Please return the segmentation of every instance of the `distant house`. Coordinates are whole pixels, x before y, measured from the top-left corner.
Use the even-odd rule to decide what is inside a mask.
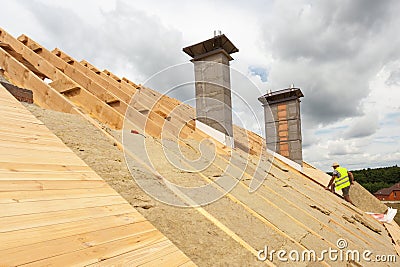
[[[378,198],[379,200],[384,201],[400,201],[400,183],[398,183],[388,188],[381,189],[374,193],[374,196]]]

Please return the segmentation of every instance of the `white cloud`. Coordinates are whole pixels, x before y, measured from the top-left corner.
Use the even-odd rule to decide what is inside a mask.
[[[372,114],[362,116],[361,118],[355,118],[354,120],[344,134],[345,139],[346,138],[360,138],[372,135],[379,129],[378,117],[376,113],[370,113]]]
[[[398,32],[400,2],[395,0],[380,1],[372,0],[343,0],[321,1],[312,0],[250,1],[155,1],[94,0],[82,1],[19,0],[11,1],[0,0],[2,8],[2,27],[13,35],[27,34],[50,50],[57,46],[79,60],[86,59],[101,69],[108,68],[117,75],[125,76],[138,83],[142,83],[153,74],[165,68],[178,63],[189,62],[189,57],[182,52],[182,48],[211,37],[214,30],[222,30],[239,49],[232,62],[232,87],[248,104],[235,100],[233,107],[252,130],[257,131],[256,117],[263,126],[263,110],[257,98],[268,89],[276,90],[284,88],[293,83],[301,88],[305,96],[301,104],[303,129],[304,159],[327,171],[336,155],[348,166],[356,168],[391,164],[398,159],[400,136],[399,118],[390,119],[389,115],[400,111],[400,84],[399,80],[400,60],[400,36]],[[162,91],[180,82],[184,76],[194,75],[186,70],[163,76],[152,86]],[[189,99],[193,94],[188,86],[175,96]],[[261,67],[267,71],[267,82],[261,80],[264,74],[257,71],[249,71],[252,66]],[[247,111],[249,106],[256,112],[255,117]]]

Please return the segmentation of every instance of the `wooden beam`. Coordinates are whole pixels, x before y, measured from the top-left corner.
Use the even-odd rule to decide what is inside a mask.
[[[125,86],[131,88],[124,81],[118,82],[119,78],[114,75],[109,71],[99,72],[98,69],[86,61],[81,61],[81,65],[77,64],[73,64],[83,72],[82,66],[86,71],[86,75],[90,76],[90,78],[97,81],[102,80],[102,84],[105,84],[106,88],[113,91],[113,93],[122,97],[124,101],[128,98],[127,103],[134,108],[145,113],[145,114],[149,119],[162,127],[167,131],[174,128],[171,133],[175,136],[181,134],[185,137],[192,133],[194,129],[193,120],[185,121],[180,117],[179,113],[170,116],[170,110],[167,109],[162,105],[157,104],[155,99],[151,98],[147,95],[142,93],[134,88],[131,90],[137,90],[132,99],[132,95],[126,94],[126,90],[120,89]],[[61,58],[71,58],[58,49],[53,51],[53,53],[57,53]],[[180,129],[182,133],[179,133]]]
[[[30,70],[6,52],[0,47],[0,66],[4,71],[4,76],[16,85],[20,87],[26,88],[33,91],[33,96],[34,102],[41,106],[45,108],[49,108],[60,112],[75,113],[75,109],[74,105],[60,94],[54,89],[44,82]],[[4,89],[4,87],[0,85]]]
[[[139,86],[131,82],[127,78],[120,79],[109,71],[105,70],[101,73],[107,75],[107,77],[112,83],[121,85],[127,91],[131,91],[135,92],[133,96],[134,100],[133,106],[136,102],[143,103],[144,101],[146,107],[164,117],[165,118],[170,117],[171,119],[177,122],[173,124],[183,125],[183,130],[187,135],[192,133],[195,129],[194,113],[192,114],[188,113],[181,107],[182,103],[176,99],[171,98],[156,91],[143,86]]]
[[[123,124],[123,117],[119,113],[95,96],[75,82],[43,58],[34,52],[3,30],[0,34],[0,41],[7,44],[12,51],[9,51],[19,56],[32,65],[45,76],[58,84],[62,83],[73,84],[73,87],[77,87],[81,90],[76,90],[65,92],[64,95],[70,99],[70,100],[78,105],[88,113],[104,123],[115,129],[121,129]]]
[[[85,75],[80,69],[73,65],[76,61],[72,58],[66,55],[62,55],[64,59],[62,59],[40,45],[25,35],[22,35],[17,39],[29,48],[34,51],[35,48],[41,48],[36,53],[45,59],[50,63],[69,77],[74,81],[81,86],[86,89],[101,100],[118,110],[121,114],[125,114],[127,107],[126,103],[121,103],[118,97],[108,91],[103,87]],[[63,83],[64,86],[74,88],[74,83]]]
[[[94,81],[95,81],[114,94],[119,98],[128,104],[132,106],[131,100],[133,95],[137,91],[127,92],[125,91],[121,84],[118,83],[89,63],[84,60],[80,62],[75,61],[72,64],[82,72],[89,77]],[[70,57],[59,49],[56,49],[51,52],[62,58]],[[148,104],[148,99],[143,100],[138,107],[142,106],[147,108],[151,108]]]
[[[156,132],[158,137],[162,130],[168,131],[173,135],[178,135],[178,129],[174,123],[167,120],[166,116],[161,116],[159,113],[152,111],[146,116],[135,109],[132,109],[126,101],[126,100],[131,98],[118,88],[109,83],[106,87],[100,85],[99,81],[104,79],[82,65],[74,59],[58,49],[53,50],[53,54],[44,48],[42,48],[39,53],[46,59],[66,74],[72,79],[90,91],[108,104],[116,109],[124,117],[127,113],[134,124],[139,125],[142,130],[146,124],[146,132],[152,133]],[[40,46],[24,34],[18,38],[19,40],[29,47],[38,47]],[[139,110],[145,109],[140,102]],[[106,95],[110,95],[111,99],[107,100]],[[155,128],[157,130],[152,130],[151,128]]]
[[[50,86],[55,89],[60,93],[63,94],[67,93],[71,93],[75,91],[79,91],[80,89],[80,87],[70,81],[66,81],[59,80],[49,83]]]

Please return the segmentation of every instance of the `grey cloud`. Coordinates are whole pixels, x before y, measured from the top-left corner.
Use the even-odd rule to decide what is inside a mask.
[[[356,123],[355,121],[344,134],[344,138],[348,139],[365,137],[373,135],[379,129],[379,125],[377,116],[372,114],[370,116],[366,116],[359,118],[356,119]]]
[[[388,22],[387,18],[391,16],[393,6],[399,4],[394,1],[359,0],[349,1],[335,0],[337,1],[298,1],[298,6],[294,5],[292,9],[283,9],[279,6],[277,11],[280,18],[276,18],[278,24],[271,28],[266,27],[266,34],[271,34],[271,47],[275,53],[275,57],[293,60],[304,58],[322,62],[345,59],[361,52],[360,47],[370,41],[374,41],[375,34],[382,30]],[[283,12],[287,14],[280,14]]]
[[[356,144],[348,142],[342,140],[338,140],[329,143],[328,148],[329,152],[327,153],[331,156],[341,156],[345,155],[348,156],[352,154],[360,154],[361,152],[359,148],[359,147],[356,146]]]
[[[362,115],[362,107],[361,100],[369,94],[369,82],[383,66],[399,56],[400,37],[396,33],[399,20],[394,11],[400,9],[400,1],[344,1],[340,0],[332,1],[320,1],[304,0],[293,3],[292,1],[280,1],[274,7],[273,16],[266,19],[263,33],[266,51],[272,54],[274,59],[269,76],[269,84],[274,90],[286,87],[292,82],[301,87],[305,95],[302,106],[305,119],[315,124],[327,124],[339,121],[343,118]]]
[[[18,0],[19,4],[31,13],[32,17],[39,23],[46,34],[41,40],[37,40],[44,46],[53,45],[64,47],[69,47],[82,41],[84,47],[85,44],[83,40],[87,41],[82,33],[86,33],[90,30],[88,26],[84,24],[81,18],[74,12],[68,9],[60,7],[51,6],[41,2],[33,0],[34,1],[28,1]],[[33,35],[29,37],[35,38]],[[56,43],[53,42],[57,39]]]
[[[129,3],[118,0],[115,9],[102,13],[101,19],[96,21],[96,27],[70,10],[36,1],[23,2],[29,9],[50,37],[47,39],[57,40],[57,46],[78,59],[85,59],[101,69],[107,68],[117,74],[121,73],[128,76],[133,81],[142,81],[164,68],[183,61],[185,56],[181,53],[182,43],[182,35],[178,30],[168,28],[156,17],[147,14],[132,7]]]
[[[349,150],[345,147],[344,146],[342,147],[338,146],[338,147],[331,148],[330,153],[329,151],[329,155],[334,156],[340,156],[347,155],[349,154]]]

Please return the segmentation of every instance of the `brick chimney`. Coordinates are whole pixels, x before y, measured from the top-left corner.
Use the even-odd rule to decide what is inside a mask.
[[[214,31],[214,38],[183,48],[183,51],[191,57],[194,64],[195,76],[196,114],[196,120],[222,133],[228,137],[233,137],[231,93],[230,74],[229,61],[234,59],[229,55],[239,51],[225,35],[219,33],[218,35]]]
[[[301,127],[300,104],[300,97],[304,96],[300,89],[293,86],[289,88],[268,93],[258,98],[258,99],[263,105],[264,109],[265,123],[266,141],[267,149],[271,150],[297,163],[301,166],[303,165],[302,156],[302,142]]]

